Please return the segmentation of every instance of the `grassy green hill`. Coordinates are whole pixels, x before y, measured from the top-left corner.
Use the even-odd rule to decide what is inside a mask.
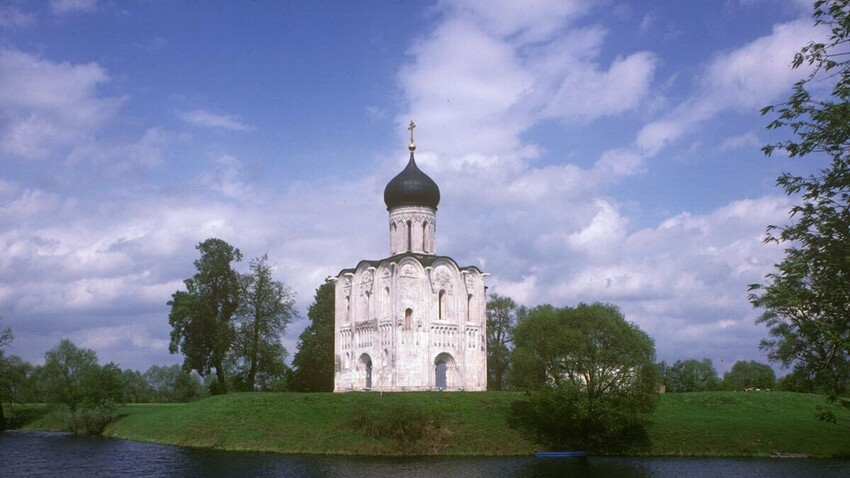
[[[120,418],[106,429],[105,435],[120,438],[185,446],[292,453],[359,454],[527,455],[539,446],[505,424],[510,403],[522,396],[517,393],[482,393],[413,393],[395,394],[359,393],[337,394],[253,393],[219,396],[188,404],[162,405],[127,405],[119,409]],[[850,456],[850,411],[832,406],[839,422],[835,425],[814,419],[815,407],[827,404],[821,396],[780,392],[760,393],[708,392],[664,395],[648,429],[649,444],[633,451],[637,454],[664,456],[767,456],[779,453],[797,453],[809,456]],[[35,415],[26,428],[57,429],[55,414]]]

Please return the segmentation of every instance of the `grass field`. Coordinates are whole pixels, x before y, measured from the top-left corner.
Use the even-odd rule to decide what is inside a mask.
[[[487,392],[483,393],[415,393],[393,394],[363,393],[334,394],[260,393],[229,394],[187,404],[159,405],[127,405],[119,408],[119,419],[106,428],[105,436],[158,443],[223,449],[312,454],[527,455],[539,447],[518,431],[506,426],[506,419],[511,402],[522,397],[519,393]],[[639,455],[666,456],[767,456],[783,453],[820,457],[850,457],[850,410],[832,406],[839,423],[827,423],[816,420],[814,415],[817,405],[828,405],[822,396],[781,392],[757,393],[727,392],[664,394],[647,430],[649,441],[629,453]],[[62,429],[61,417],[44,406],[23,410],[29,414],[26,429]],[[362,425],[375,422],[391,422],[389,429],[376,430]],[[411,422],[419,423],[419,427],[405,428]]]

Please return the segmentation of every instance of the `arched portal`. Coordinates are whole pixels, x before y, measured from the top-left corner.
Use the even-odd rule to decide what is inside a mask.
[[[434,365],[434,385],[436,388],[445,390],[451,387],[457,387],[458,381],[456,376],[457,372],[457,368],[453,357],[447,353],[441,353],[435,358]]]
[[[440,359],[436,361],[435,368],[435,384],[438,389],[447,389],[446,362]]]
[[[358,370],[361,376],[360,383],[362,389],[368,390],[372,388],[372,360],[368,354],[362,354],[359,359],[358,364]]]

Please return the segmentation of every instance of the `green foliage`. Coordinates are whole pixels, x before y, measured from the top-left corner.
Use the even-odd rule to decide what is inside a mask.
[[[72,414],[81,406],[88,392],[84,386],[92,383],[91,377],[98,367],[96,353],[89,349],[79,348],[68,339],[63,339],[58,345],[45,353],[45,361],[42,378],[45,382],[47,399],[51,402],[66,405]]]
[[[298,349],[293,358],[292,389],[297,391],[308,392],[324,392],[333,391],[334,369],[334,328],[335,286],[331,278],[327,278],[323,284],[316,290],[314,303],[310,305],[307,316],[311,323],[305,329],[299,337]]]
[[[628,450],[633,451],[647,446],[646,426],[648,417],[643,413],[634,413],[634,403],[630,403],[621,396],[609,394],[594,398],[581,386],[565,383],[556,388],[547,388],[528,394],[527,398],[513,402],[508,422],[510,426],[524,430],[532,436],[534,441],[548,447],[557,449],[586,450],[613,452]]]
[[[205,396],[206,391],[198,375],[186,371],[176,364],[171,366],[152,366],[142,375],[151,390],[152,396],[150,401],[158,403],[175,403],[192,401]]]
[[[729,371],[724,374],[723,387],[728,390],[735,390],[740,391],[748,389],[759,389],[761,390],[772,389],[776,387],[775,373],[769,365],[756,362],[757,361],[737,361]]]
[[[553,446],[580,446],[597,449],[604,442],[632,433],[642,425],[657,403],[658,370],[654,362],[655,353],[653,340],[635,325],[626,321],[619,309],[612,305],[595,303],[591,305],[582,304],[574,308],[557,308],[547,305],[532,308],[516,328],[512,376],[515,383],[536,392],[514,406],[513,424],[527,429],[539,440]]]
[[[241,252],[221,239],[207,239],[196,247],[202,255],[194,264],[198,272],[193,277],[184,281],[187,290],[174,292],[168,304],[172,308],[168,318],[172,329],[169,349],[171,353],[181,352],[185,355],[184,367],[188,370],[194,370],[203,376],[215,369],[218,382],[217,393],[227,393],[224,364],[225,359],[234,341],[235,331],[232,319],[239,305],[239,276],[231,267],[231,262],[242,260]]]
[[[122,371],[118,366],[111,362],[101,366],[96,366],[85,369],[82,376],[82,387],[83,397],[82,404],[87,407],[94,408],[104,407],[114,403],[121,403],[124,392],[124,383],[122,379]]]
[[[357,411],[351,426],[371,437],[389,439],[400,453],[408,453],[414,450],[420,440],[438,432],[441,420],[440,416],[407,402],[395,402],[391,405],[380,409],[370,408],[364,408]]]
[[[6,356],[3,350],[0,350],[0,431],[5,429],[9,426],[9,422],[14,420],[14,416],[7,417],[3,406],[8,406],[10,413],[14,413],[14,404],[22,403],[26,396],[27,381],[32,369],[31,365],[23,361],[17,356]]]
[[[266,255],[251,261],[249,274],[239,275],[241,300],[235,315],[236,327],[235,343],[229,361],[237,376],[234,380],[239,390],[270,390],[273,384],[285,376],[287,369],[284,361],[288,353],[280,343],[280,338],[295,315],[294,304],[294,294],[289,287],[272,277],[273,270]]]
[[[144,378],[143,374],[138,371],[127,369],[121,373],[122,391],[122,403],[145,403],[153,401],[153,391],[151,387]]]
[[[720,380],[711,360],[705,358],[702,360],[691,359],[685,360],[678,360],[671,366],[667,367],[663,372],[663,380],[666,386],[666,391],[674,393],[681,392],[693,392],[719,390],[720,386]]]
[[[125,439],[194,447],[296,454],[395,455],[402,453],[389,438],[375,438],[349,425],[361,410],[373,410],[376,415],[387,416],[396,406],[416,408],[435,417],[439,426],[418,440],[409,455],[529,455],[543,446],[505,423],[513,402],[524,397],[521,392],[432,393],[410,392],[393,394],[361,393],[333,394],[266,393],[237,393],[214,397],[187,404],[133,404],[117,407],[119,418],[104,431],[105,435]],[[661,456],[770,456],[776,453],[798,453],[813,457],[850,456],[850,437],[845,427],[813,419],[813,410],[820,405],[833,414],[839,423],[850,421],[850,409],[831,403],[819,395],[782,392],[758,393],[720,392],[662,394],[647,428],[649,447],[621,447],[601,451],[607,453]],[[60,430],[65,429],[65,419],[46,405],[21,405],[15,412],[23,429]]]
[[[525,311],[525,307],[520,307],[509,297],[492,294],[487,303],[487,356],[488,390],[506,390],[510,363],[510,357],[513,341],[513,331],[518,319]]]
[[[110,403],[104,403],[99,406],[88,408],[83,408],[67,415],[66,422],[67,429],[77,434],[90,435],[100,435],[106,427],[106,426],[117,418],[116,406]]]
[[[789,195],[801,200],[790,209],[791,224],[783,226],[769,226],[766,241],[786,245],[785,257],[766,278],[765,284],[750,285],[750,302],[765,311],[757,321],[767,326],[771,338],[761,342],[761,348],[769,352],[769,358],[780,362],[785,366],[805,369],[804,374],[816,376],[818,382],[827,384],[829,396],[838,396],[846,391],[850,357],[850,317],[847,308],[850,298],[850,59],[846,53],[850,41],[850,0],[820,0],[815,2],[813,16],[816,24],[829,27],[829,41],[809,43],[794,57],[793,66],[810,65],[813,73],[794,85],[792,94],[787,102],[762,109],[762,114],[775,113],[776,117],[767,127],[771,129],[788,128],[793,134],[792,139],[763,147],[765,154],[782,151],[793,157],[811,156],[829,159],[829,165],[811,176],[781,175],[776,182]]]

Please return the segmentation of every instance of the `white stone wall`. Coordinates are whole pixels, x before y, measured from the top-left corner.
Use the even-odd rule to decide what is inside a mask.
[[[366,389],[390,391],[433,390],[438,388],[437,361],[445,362],[445,390],[486,390],[486,301],[483,276],[476,268],[459,269],[452,259],[444,257],[428,259],[425,267],[416,255],[408,255],[396,262],[382,261],[375,266],[363,261],[354,272],[343,272],[337,277],[336,288],[335,354],[336,358],[335,392]]]
[[[432,255],[436,253],[435,247],[436,221],[436,210],[423,206],[400,206],[392,209],[389,214],[390,256],[408,252]]]

